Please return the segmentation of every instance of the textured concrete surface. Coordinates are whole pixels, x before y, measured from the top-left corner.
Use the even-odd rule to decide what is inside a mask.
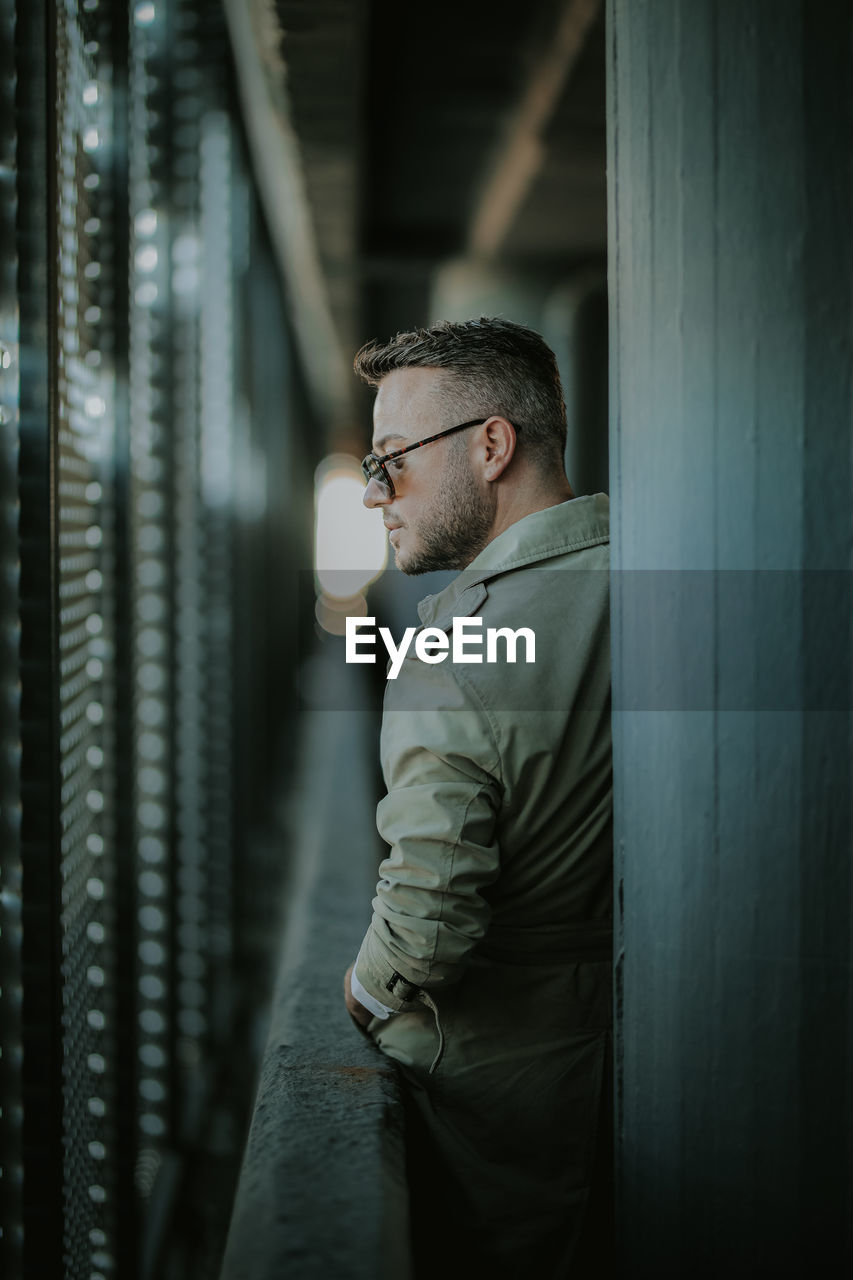
[[[343,974],[354,958],[369,919],[379,853],[374,821],[375,722],[368,705],[353,711],[307,711],[291,827],[295,844],[282,957],[268,1040],[222,1270],[222,1280],[382,1280],[405,1280],[407,1273],[407,1201],[403,1175],[402,1112],[392,1068],[348,1017],[343,1002]],[[335,670],[319,661],[310,674],[327,689]]]

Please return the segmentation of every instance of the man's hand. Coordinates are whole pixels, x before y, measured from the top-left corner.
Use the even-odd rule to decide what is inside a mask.
[[[353,963],[347,971],[344,978],[344,990],[346,1007],[349,1013],[360,1026],[366,1026],[371,1020],[373,1016],[352,994],[351,983],[351,978],[354,968]]]

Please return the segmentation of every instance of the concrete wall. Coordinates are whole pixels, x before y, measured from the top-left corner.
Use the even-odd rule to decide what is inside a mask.
[[[611,481],[614,504],[614,668],[617,849],[621,910],[618,1179],[626,1275],[804,1275],[826,1268],[848,1275],[853,1264],[851,918],[851,664],[853,197],[851,98],[853,9],[840,1],[610,0],[608,41],[611,361]]]

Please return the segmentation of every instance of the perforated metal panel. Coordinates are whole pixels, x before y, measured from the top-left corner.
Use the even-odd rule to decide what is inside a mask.
[[[209,1023],[210,959],[208,952],[210,929],[208,886],[213,867],[207,865],[207,802],[213,799],[209,786],[211,755],[217,748],[208,719],[218,673],[209,663],[208,644],[210,629],[218,627],[217,602],[210,594],[209,553],[206,541],[209,499],[216,496],[216,467],[211,465],[204,414],[212,408],[209,387],[211,362],[229,357],[222,349],[207,351],[201,339],[211,301],[204,272],[210,263],[210,211],[203,207],[201,174],[205,108],[209,90],[196,70],[203,61],[205,36],[193,4],[177,6],[182,38],[175,44],[176,74],[183,88],[174,105],[180,126],[175,136],[174,166],[176,199],[180,197],[181,227],[175,243],[178,260],[188,274],[177,276],[182,306],[175,319],[175,460],[176,668],[180,695],[177,730],[176,859],[177,888],[176,899],[176,1033],[181,1092],[186,1099],[197,1095],[195,1083],[201,1071]],[[196,1119],[185,1107],[182,1127],[191,1129]],[[221,203],[228,201],[226,188],[218,193]],[[225,310],[227,298],[213,304]]]
[[[19,428],[17,265],[15,222],[17,200],[14,179],[16,139],[14,106],[15,74],[13,55],[14,7],[10,0],[2,0],[0,7],[0,1190],[0,1273],[10,1276],[20,1271],[22,1235],[22,1099],[21,956],[20,739],[19,706],[18,506],[17,483]]]
[[[58,542],[57,567],[58,727],[61,908],[60,914],[63,1044],[64,1197],[65,1201],[64,1260],[66,1274],[98,1280],[115,1266],[118,1194],[118,1101],[116,1051],[116,878],[118,873],[115,720],[115,448],[114,375],[110,344],[115,329],[111,211],[110,61],[100,42],[110,34],[94,7],[65,3],[56,12],[57,273],[56,278],[56,443],[53,475]]]
[[[207,669],[212,675],[203,728],[208,744],[204,848],[208,865],[206,954],[209,973],[205,1020],[213,1040],[221,1044],[228,1035],[231,1009],[228,965],[232,949],[233,757],[233,631],[234,627],[232,549],[238,460],[235,436],[235,305],[233,277],[241,259],[240,220],[246,177],[235,161],[233,123],[216,102],[201,117],[200,194],[204,246],[200,340],[201,360],[201,487],[205,510],[204,574],[208,595],[204,649]]]
[[[129,493],[131,613],[133,692],[133,836],[137,913],[135,1017],[137,1023],[135,1125],[135,1189],[144,1207],[150,1197],[170,1143],[174,1110],[171,979],[173,954],[172,863],[174,763],[172,574],[172,483],[170,319],[170,236],[168,194],[169,113],[168,54],[170,35],[163,3],[148,10],[137,8],[130,29],[129,84],[130,345],[129,350],[130,418],[130,489]]]
[[[222,24],[199,4],[173,3],[138,13],[130,35],[130,183],[131,257],[130,430],[135,733],[134,766],[139,941],[137,990],[139,1043],[137,1190],[144,1199],[151,1195],[169,1146],[198,1130],[214,1022],[221,1040],[229,1025],[231,902],[231,596],[233,360],[231,352],[233,250],[229,192],[247,180],[232,167],[232,123],[221,109]]]
[[[238,403],[235,342],[248,302],[234,285],[248,262],[252,194],[229,94],[224,20],[217,6],[194,0],[130,0],[125,9],[96,0],[34,0],[17,8],[17,41],[0,49],[1,93],[12,93],[14,72],[26,86],[0,121],[0,341],[4,520],[0,528],[0,1049],[3,1274],[71,1280],[152,1279],[160,1271],[187,1156],[204,1139],[211,1092],[232,1036],[234,928],[235,737],[241,732],[246,762],[247,711],[235,717],[234,535],[243,511],[257,520],[265,507],[247,503],[238,478],[258,470],[263,433]],[[206,1247],[203,1276],[214,1276],[216,1248]],[[12,28],[11,0],[0,0],[0,24]]]

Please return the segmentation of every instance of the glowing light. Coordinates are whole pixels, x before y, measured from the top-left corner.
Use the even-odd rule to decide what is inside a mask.
[[[141,908],[138,913],[139,922],[142,928],[148,931],[153,932],[161,931],[165,926],[166,922],[166,918],[163,912],[156,907],[148,905]]]
[[[141,826],[150,830],[162,829],[166,824],[166,813],[162,806],[152,801],[143,801],[138,807],[138,818]]]
[[[166,852],[165,846],[161,840],[154,836],[146,835],[140,838],[138,846],[140,857],[146,862],[156,864],[165,860]]]
[[[163,758],[166,752],[166,743],[164,738],[160,735],[146,730],[138,738],[138,751],[141,758],[155,761]]]
[[[138,880],[139,889],[141,893],[147,896],[161,896],[165,894],[167,886],[163,876],[153,871],[147,870],[140,873]]]
[[[161,586],[165,577],[165,567],[156,560],[147,560],[140,563],[137,569],[137,579],[140,585],[147,588],[155,588]]]
[[[143,2],[136,5],[133,16],[135,25],[142,27],[146,27],[151,25],[155,21],[156,15],[155,4],[148,2]]]
[[[140,791],[150,795],[160,795],[166,790],[167,782],[166,774],[160,769],[145,765],[138,773],[138,784]]]
[[[145,940],[140,943],[138,949],[139,958],[145,964],[160,966],[164,964],[166,959],[166,952],[164,947],[158,942],[151,940]]]
[[[364,486],[359,463],[349,455],[332,455],[319,466],[315,480],[315,573],[323,595],[333,600],[343,600],[358,596],[383,570],[387,562],[387,541],[380,511],[366,509],[362,502]]]
[[[150,696],[141,698],[138,708],[139,718],[144,725],[155,729],[166,720],[166,708],[160,700]]]
[[[172,286],[174,293],[183,296],[189,296],[198,290],[201,279],[198,269],[194,266],[188,266],[175,269],[172,279]]]
[[[158,294],[157,285],[149,281],[142,284],[135,290],[134,299],[139,306],[146,307],[153,305],[157,298]]]
[[[147,692],[155,692],[165,685],[166,674],[163,668],[159,664],[151,662],[142,663],[137,674],[138,685]]]
[[[136,214],[134,221],[135,232],[141,237],[150,237],[156,232],[157,226],[157,214],[155,210],[151,209],[145,209]]]
[[[164,501],[162,495],[153,490],[149,490],[141,493],[138,498],[137,505],[137,509],[140,515],[148,517],[153,517],[159,515],[163,509],[164,505]]]
[[[172,247],[172,255],[173,263],[177,266],[195,263],[200,256],[201,244],[198,236],[191,233],[186,233],[177,236]]]
[[[137,269],[143,272],[151,272],[156,268],[158,261],[158,255],[157,250],[153,245],[147,244],[137,250],[135,256],[135,262]]]

